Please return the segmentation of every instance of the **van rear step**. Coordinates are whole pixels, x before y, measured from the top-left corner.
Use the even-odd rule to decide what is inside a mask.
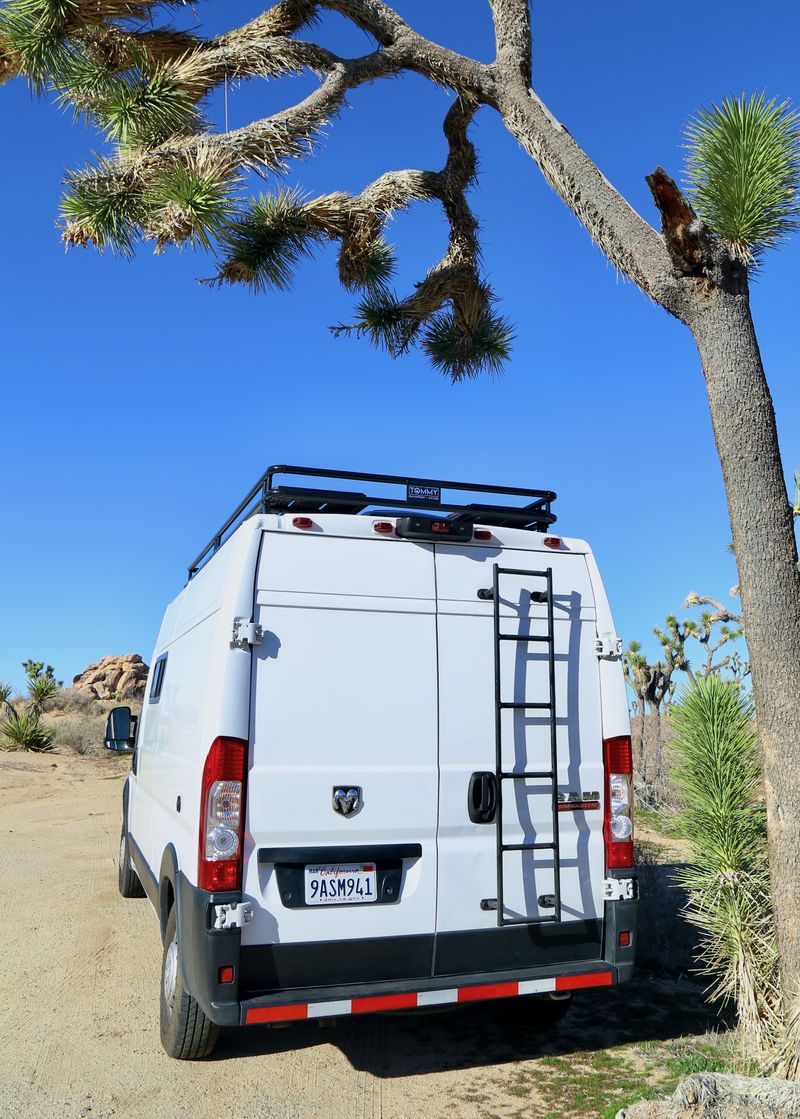
[[[280,1005],[264,1005],[264,1000],[256,999],[242,1004],[241,1021],[243,1025],[300,1020],[343,1015],[425,1007],[536,994],[566,993],[576,989],[610,986],[615,982],[611,969],[545,978],[538,978],[422,990],[338,999],[300,1002]]]

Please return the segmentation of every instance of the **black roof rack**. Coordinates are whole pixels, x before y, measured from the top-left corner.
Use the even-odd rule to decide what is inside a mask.
[[[555,492],[452,481],[423,479],[400,476],[282,465],[273,465],[266,471],[189,567],[188,574],[190,580],[243,521],[255,514],[268,511],[302,513],[327,512],[358,514],[374,509],[446,511],[449,519],[462,522],[544,531],[557,520],[550,507],[557,496]],[[329,488],[325,485],[303,486],[275,485],[276,475],[314,478],[323,482],[328,480],[368,482],[405,488],[405,497],[401,499],[395,494],[369,496],[364,492]],[[471,502],[466,504],[444,499],[443,490],[453,490],[475,494],[489,494],[529,500],[524,504],[519,501],[506,505]]]

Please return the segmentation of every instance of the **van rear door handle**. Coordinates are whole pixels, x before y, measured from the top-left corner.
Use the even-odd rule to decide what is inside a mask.
[[[497,779],[495,773],[490,771],[481,771],[471,774],[468,792],[468,812],[471,821],[478,824],[490,823],[494,820],[497,808]]]

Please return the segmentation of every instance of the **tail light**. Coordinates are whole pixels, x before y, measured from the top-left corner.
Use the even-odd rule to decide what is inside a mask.
[[[604,739],[605,803],[604,830],[607,869],[630,868],[634,866],[632,784],[632,753],[630,736]]]
[[[201,785],[199,845],[198,883],[201,888],[210,891],[241,890],[242,875],[243,822],[245,809],[247,742],[239,739],[219,737],[214,740],[205,763]]]

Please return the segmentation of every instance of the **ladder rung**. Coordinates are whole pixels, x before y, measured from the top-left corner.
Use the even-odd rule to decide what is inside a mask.
[[[560,923],[560,917],[554,914],[549,916],[533,918],[519,918],[509,919],[501,918],[500,923],[501,926],[516,925],[531,925],[547,923]]]
[[[497,568],[497,574],[500,575],[507,574],[522,575],[547,578],[548,572],[535,570],[510,569]]]
[[[501,851],[513,851],[552,850],[556,850],[557,844],[552,843],[515,844],[509,845],[501,844]]]
[[[500,702],[499,707],[502,709],[544,709],[548,710],[552,709],[552,704],[548,702],[529,702],[525,703],[517,702]]]
[[[556,776],[553,771],[501,771],[498,775],[500,779],[520,779],[525,778],[529,779],[540,778],[548,778],[552,781]]]
[[[498,634],[498,639],[502,641],[531,642],[551,642],[551,635],[524,635]]]

